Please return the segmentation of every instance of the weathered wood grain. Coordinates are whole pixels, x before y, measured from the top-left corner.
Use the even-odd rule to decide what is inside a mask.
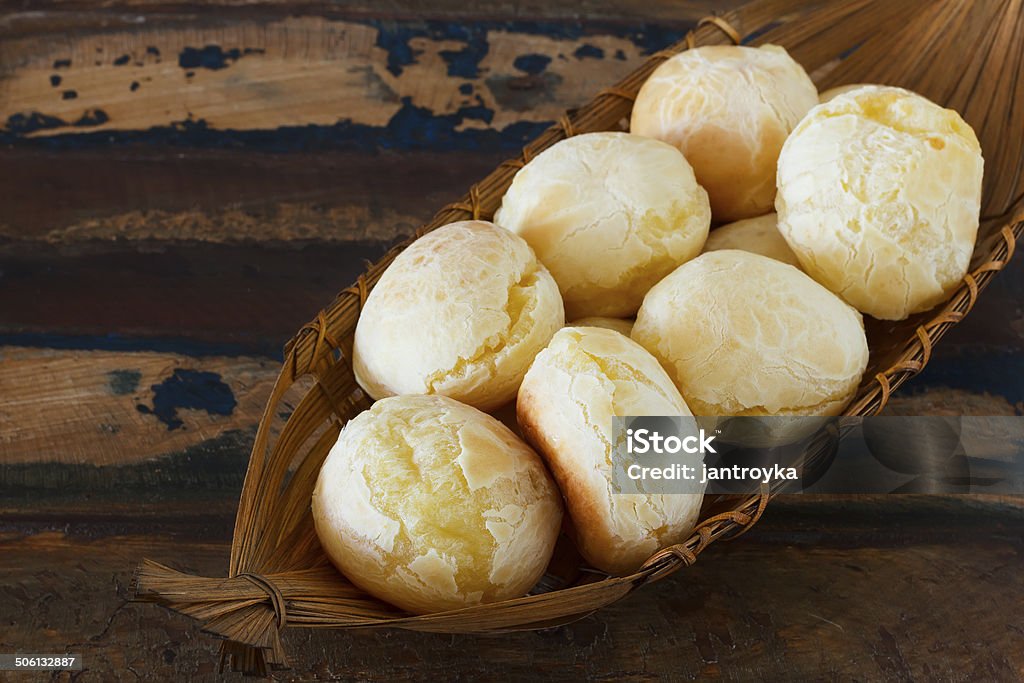
[[[131,509],[137,514],[159,512],[161,505],[200,501],[203,510],[211,507],[233,515],[260,414],[279,364],[270,358],[199,356],[139,351],[91,351],[4,347],[0,351],[0,525],[29,520],[59,528],[68,523],[89,527],[99,518]],[[992,363],[990,375],[959,381],[956,368],[985,366],[985,362],[954,357],[935,359],[927,372],[891,400],[886,415],[1024,415],[1024,399],[1017,378],[1004,380],[1007,364]]]
[[[192,622],[151,606],[122,604],[133,568],[144,555],[202,575],[224,575],[234,512],[256,424],[283,342],[393,240],[408,233],[552,119],[635,66],[642,55],[677,39],[711,2],[538,3],[516,0],[481,3],[386,0],[375,4],[217,0],[216,11],[178,0],[62,0],[45,8],[4,0],[0,2],[0,413],[0,650],[81,650],[88,670],[75,680],[215,680],[216,646]],[[569,628],[499,637],[455,637],[395,632],[289,634],[295,669],[282,680],[448,678],[820,680],[1018,680],[1024,677],[1021,571],[1024,554],[1024,517],[1018,500],[889,498],[779,500],[741,543],[716,545],[695,566]],[[969,318],[944,340],[928,368],[889,403],[891,414],[1023,414],[1024,268],[1018,261],[996,279]]]
[[[87,463],[97,467],[143,461],[179,451],[197,443],[218,438],[228,432],[254,429],[278,372],[278,363],[268,359],[211,357],[199,359],[156,353],[123,354],[97,351],[58,352],[53,350],[0,347],[0,424],[0,458],[5,466],[27,462],[45,462],[70,465]]]
[[[713,12],[723,12],[743,4],[743,0],[618,0],[613,3],[602,0],[581,0],[571,3],[549,3],[532,0],[495,0],[487,2],[466,2],[462,0],[379,0],[371,4],[361,0],[288,0],[211,0],[203,4],[207,14],[198,12],[195,0],[106,0],[100,4],[93,0],[61,0],[47,3],[46,9],[38,8],[28,11],[24,0],[2,0],[0,10],[4,17],[0,28],[22,35],[34,32],[49,32],[68,26],[81,30],[89,26],[131,26],[141,13],[151,17],[179,17],[184,21],[194,21],[215,12],[218,17],[287,16],[298,14],[337,18],[454,19],[467,22],[476,19],[525,19],[553,21],[615,21],[635,24],[645,20],[671,25],[681,22],[693,22]]]
[[[681,38],[684,32],[657,25],[554,24],[523,21],[467,22],[366,20],[346,21],[304,16],[265,21],[244,20],[206,26],[194,23],[182,28],[151,27],[149,21],[124,31],[106,31],[40,44],[36,37],[11,39],[0,46],[0,121],[9,140],[89,133],[94,143],[108,144],[110,131],[124,140],[182,138],[192,143],[217,146],[233,139],[259,143],[265,136],[245,135],[246,131],[276,130],[274,139],[265,143],[278,147],[328,143],[342,147],[471,148],[496,144],[506,149],[519,148],[568,108],[581,104],[600,88],[629,73],[640,58]],[[227,139],[210,131],[233,131]]]
[[[507,155],[496,149],[471,152],[348,152],[277,154],[246,150],[172,150],[129,148],[49,151],[14,148],[0,156],[0,252],[4,240],[38,240],[61,245],[89,241],[134,240],[168,240],[225,243],[252,242],[389,242],[408,235],[463,189],[485,175]]]
[[[86,344],[76,348],[126,348],[119,343],[126,337],[197,340],[208,344],[205,354],[235,355],[245,353],[278,357],[284,343],[363,270],[364,260],[377,258],[384,250],[384,244],[299,245],[268,248],[253,245],[129,244],[93,245],[62,252],[58,246],[7,245],[0,253],[3,286],[0,290],[0,343],[24,345],[29,334],[33,345],[60,344],[59,340],[47,341],[47,335],[54,332],[87,337]]]
[[[780,499],[742,542],[718,544],[691,567],[573,625],[544,632],[485,637],[435,635],[398,632],[286,632],[293,670],[277,675],[278,680],[382,680],[436,678],[577,680],[584,677],[623,680],[673,679],[776,680],[1016,680],[1024,675],[1024,614],[1005,607],[1024,601],[1024,513],[1021,508],[960,498],[864,497],[830,502]],[[228,525],[207,529],[185,519],[174,535],[111,527],[112,534],[86,535],[19,527],[0,534],[0,612],[0,650],[27,649],[83,652],[87,671],[78,680],[216,680],[216,644],[188,620],[151,605],[123,604],[136,557],[146,555],[192,571],[218,575],[227,563]]]

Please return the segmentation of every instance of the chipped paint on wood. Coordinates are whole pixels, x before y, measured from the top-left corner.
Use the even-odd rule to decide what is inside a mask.
[[[171,376],[150,387],[152,394],[152,405],[142,402],[137,402],[135,407],[141,413],[154,416],[167,426],[168,431],[184,428],[184,423],[179,415],[179,411],[188,410],[202,410],[210,415],[231,416],[237,405],[237,400],[229,386],[223,381],[218,373],[200,370],[176,368]]]
[[[306,17],[185,30],[141,28],[137,31],[100,33],[45,45],[25,45],[17,39],[0,48],[0,57],[18,56],[0,74],[0,120],[10,141],[72,134],[116,133],[114,140],[139,141],[141,131],[189,144],[214,145],[211,132],[231,131],[227,144],[273,144],[245,132],[277,130],[277,145],[288,144],[289,137],[341,145],[412,148],[478,147],[484,144],[521,145],[566,109],[584,103],[595,91],[629,72],[641,57],[681,37],[682,31],[655,27],[585,26],[578,23],[337,21]],[[83,139],[109,143],[110,136]]]
[[[226,433],[254,430],[280,365],[273,360],[247,357],[210,357],[199,359],[163,353],[143,352],[129,353],[0,347],[0,451],[7,466],[22,462],[48,462],[70,464],[109,465],[140,461],[180,451]]]

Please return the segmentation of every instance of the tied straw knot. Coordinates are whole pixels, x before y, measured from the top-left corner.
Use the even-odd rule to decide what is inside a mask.
[[[247,572],[236,575],[240,578],[245,579],[263,591],[269,598],[273,609],[277,618],[277,626],[278,630],[283,629],[287,623],[286,601],[282,593],[276,584],[261,574],[249,573]]]
[[[303,373],[298,373],[298,357],[301,345],[297,343],[293,344],[291,350],[293,376],[315,371],[324,362],[328,367],[334,364],[333,350],[341,348],[339,342],[329,331],[325,311],[321,309],[315,319],[305,324],[294,339],[299,339],[306,335],[315,335],[315,341],[308,365]],[[361,302],[365,301],[365,281],[361,275],[357,283],[363,288],[359,298]],[[354,286],[345,291],[347,292],[357,286]]]

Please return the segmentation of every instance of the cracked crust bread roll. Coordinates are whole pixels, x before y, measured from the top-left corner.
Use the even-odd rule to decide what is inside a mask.
[[[796,268],[757,254],[734,250],[708,252],[677,269],[647,294],[631,336],[660,360],[696,416],[791,415],[826,416],[839,414],[855,393],[868,360],[868,348],[861,314]]]
[[[811,111],[788,139],[779,158],[777,207],[780,230],[808,274],[861,311],[883,320],[900,320],[929,309],[945,300],[964,278],[974,248],[979,221],[983,163],[980,146],[973,131],[954,110],[945,109],[912,92],[892,87],[867,86],[844,93]]]
[[[441,394],[487,411],[512,401],[531,361],[564,323],[564,309],[557,285],[525,241],[508,231],[484,221],[462,221],[443,226],[422,237],[397,256],[370,293],[359,317],[354,338],[353,369],[360,386],[374,399],[403,394]]]
[[[710,211],[705,191],[698,186],[688,161],[671,145],[621,132],[584,133],[559,142],[532,159],[517,173],[494,218],[496,223],[525,238],[558,283],[569,319],[587,316],[628,317],[636,313],[646,291],[675,267],[700,253],[710,227]]]
[[[704,487],[695,481],[693,494],[613,493],[613,416],[690,416],[687,405],[658,361],[633,341],[616,331],[591,327],[561,329],[531,367],[521,387],[517,404],[519,422],[527,439],[537,447],[555,476],[566,502],[580,552],[591,565],[612,574],[623,575],[634,571],[660,548],[686,540],[697,521]],[[692,464],[699,465],[702,456],[692,455]]]
[[[745,219],[724,225],[712,230],[704,248],[704,252],[732,249],[736,249],[762,255],[792,266],[800,267],[799,261],[777,229],[777,216],[774,212],[754,218]]]
[[[776,162],[784,141],[803,116],[818,103],[817,90],[803,68],[780,46],[766,45],[761,47],[729,46],[706,46],[688,50],[666,61],[656,69],[640,89],[632,111],[630,132],[668,142],[681,150],[694,169],[698,182],[708,193],[715,222],[728,222],[770,213],[776,191],[775,182]]]
[[[317,534],[329,558],[355,585],[378,598],[413,613],[430,613],[523,596],[537,583],[549,563],[560,528],[563,507],[557,490],[538,455],[497,420],[475,409],[443,396],[402,396],[383,399],[347,423],[321,469],[311,503]]]
[[[594,316],[577,319],[567,324],[568,327],[595,327],[614,330],[628,337],[631,332],[633,324],[633,320],[629,319]]]

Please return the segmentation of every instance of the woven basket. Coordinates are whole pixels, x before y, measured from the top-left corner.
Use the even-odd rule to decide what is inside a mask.
[[[205,630],[222,638],[222,662],[256,675],[286,664],[279,633],[285,627],[351,628],[388,627],[451,633],[474,633],[546,628],[575,620],[691,563],[713,542],[741,534],[759,518],[771,495],[707,497],[698,527],[686,542],[659,551],[632,576],[608,577],[586,568],[570,543],[560,542],[548,572],[533,595],[437,614],[410,616],[359,591],[331,566],[318,544],[310,511],[311,495],[320,466],[345,422],[371,405],[354,380],[350,362],[353,333],[362,303],[385,269],[410,240],[392,249],[296,334],[285,348],[285,360],[258,429],[237,515],[228,578],[200,578],[146,560],[136,577],[136,599],[156,602],[201,621]],[[935,343],[968,313],[993,275],[1005,266],[1024,227],[1022,192],[1024,18],[1020,0],[913,2],[866,0],[810,3],[796,0],[759,0],[733,12],[705,19],[679,44],[655,54],[621,82],[600,92],[590,103],[566,115],[514,158],[505,162],[416,232],[416,237],[455,220],[491,217],[517,170],[533,156],[570,135],[618,128],[642,83],[662,61],[692,46],[727,43],[784,45],[822,89],[844,83],[873,82],[905,86],[961,112],[978,133],[987,159],[982,224],[970,272],[945,305],[897,324],[867,321],[871,358],[864,382],[845,414],[871,416],[883,408],[893,391],[927,364]],[[299,386],[301,398],[283,426],[279,417],[283,400]]]

